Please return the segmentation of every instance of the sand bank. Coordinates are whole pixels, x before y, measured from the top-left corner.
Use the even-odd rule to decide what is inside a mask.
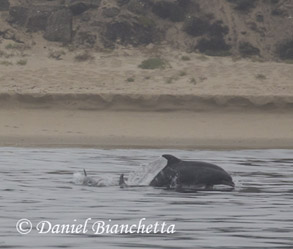
[[[80,93],[76,94],[70,93],[66,94],[62,93],[50,93],[44,94],[24,93],[18,94],[0,93],[0,108],[14,108],[53,109],[51,108],[74,110],[85,110],[138,111],[204,111],[217,110],[221,111],[234,110],[261,110],[265,111],[280,110],[293,110],[293,95],[284,95],[280,96],[270,95],[206,95],[180,94],[175,95],[169,94],[133,94],[89,93]]]
[[[293,116],[287,112],[273,111],[212,111],[206,112],[174,111],[170,112],[102,111],[52,109],[34,109],[12,108],[8,109],[0,109],[0,146],[13,146],[76,147],[119,148],[174,148],[197,149],[233,149],[278,148],[293,148]]]

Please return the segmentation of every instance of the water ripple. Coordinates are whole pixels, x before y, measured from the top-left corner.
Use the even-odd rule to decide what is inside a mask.
[[[0,205],[1,209],[0,248],[97,248],[178,248],[222,249],[249,248],[293,248],[293,195],[293,165],[292,150],[264,150],[218,151],[146,150],[106,150],[84,149],[38,149],[0,148]],[[182,193],[149,187],[138,187],[121,189],[117,186],[99,188],[72,184],[72,173],[81,172],[85,168],[90,175],[102,178],[110,176],[118,180],[119,174],[132,172],[139,166],[153,161],[165,153],[174,154],[180,158],[200,160],[220,165],[232,175],[236,183],[235,191],[203,191]],[[144,217],[149,223],[162,222],[176,225],[176,234],[159,233],[141,234],[45,234],[39,235],[34,227],[31,234],[19,236],[14,226],[19,218],[29,218],[34,225],[43,220],[48,220],[53,223],[72,224],[82,223],[88,218],[108,222],[134,224]]]

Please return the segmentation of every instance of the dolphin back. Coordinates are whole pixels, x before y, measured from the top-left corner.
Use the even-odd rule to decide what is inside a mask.
[[[188,186],[197,185],[204,186],[207,188],[211,188],[215,185],[219,185],[221,184],[230,186],[235,187],[231,176],[222,168],[216,165],[209,163],[197,161],[184,161],[179,159],[172,155],[166,154],[161,156],[168,160],[168,162],[165,168],[160,171],[151,182],[149,185],[157,187],[166,187],[168,188],[174,186]]]

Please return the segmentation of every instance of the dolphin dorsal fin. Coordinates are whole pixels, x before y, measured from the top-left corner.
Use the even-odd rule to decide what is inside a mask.
[[[180,162],[181,160],[172,155],[168,154],[165,154],[161,156],[164,157],[166,160],[167,158],[168,164],[166,165],[170,165]]]
[[[128,187],[127,186],[127,185],[124,178],[124,174],[121,174],[119,180],[119,184],[120,188]]]
[[[84,173],[84,176],[87,176],[87,173],[85,169],[83,169]]]

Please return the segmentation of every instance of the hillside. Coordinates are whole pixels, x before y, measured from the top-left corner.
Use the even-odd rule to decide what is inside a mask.
[[[39,42],[35,37],[42,37],[48,41],[57,42],[73,49],[78,48],[91,49],[97,51],[113,50],[119,46],[128,46],[138,47],[151,44],[169,46],[174,49],[187,52],[200,52],[209,55],[215,55],[226,56],[231,55],[245,57],[257,56],[267,60],[293,60],[293,30],[292,26],[293,6],[292,1],[276,0],[212,0],[208,1],[202,0],[151,0],[147,1],[137,0],[27,0],[1,0],[0,7],[1,22],[0,29],[0,40],[13,40],[18,43],[32,47]]]

